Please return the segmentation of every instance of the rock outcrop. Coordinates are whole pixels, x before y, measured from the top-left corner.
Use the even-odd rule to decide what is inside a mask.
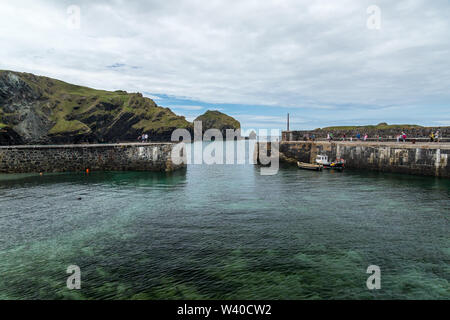
[[[144,97],[139,93],[128,93],[124,91],[109,92],[74,85],[50,78],[9,71],[0,71],[0,144],[4,145],[27,144],[79,143],[83,142],[96,143],[128,141],[135,141],[137,137],[143,133],[147,133],[151,141],[170,141],[173,130],[180,128],[185,128],[192,131],[192,124],[183,117],[175,114],[169,109],[158,106],[153,100]]]
[[[241,124],[236,119],[218,111],[212,111],[208,110],[207,112],[200,116],[195,119],[195,121],[202,121],[202,129],[203,133],[210,129],[216,129],[220,130],[222,134],[224,139],[226,138],[226,130],[229,129],[237,130],[241,128]],[[240,133],[238,138],[241,138]]]

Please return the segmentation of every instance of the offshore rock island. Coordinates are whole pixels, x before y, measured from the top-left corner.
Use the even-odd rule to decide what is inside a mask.
[[[195,119],[195,121],[202,121],[202,134],[204,134],[207,130],[214,129],[220,130],[224,139],[227,136],[226,131],[229,129],[233,130],[237,130],[241,128],[240,122],[233,118],[225,114],[218,111],[212,111],[210,110]]]

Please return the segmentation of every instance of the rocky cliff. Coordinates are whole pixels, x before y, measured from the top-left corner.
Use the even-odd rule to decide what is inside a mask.
[[[144,97],[139,93],[128,93],[124,91],[109,92],[70,84],[57,80],[26,73],[21,73],[9,71],[0,71],[0,144],[6,145],[17,144],[43,144],[62,143],[135,141],[137,137],[143,133],[148,133],[151,141],[170,141],[172,131],[178,128],[186,128],[192,131],[192,124],[186,121],[184,117],[178,116],[169,109],[157,106],[153,100]]]

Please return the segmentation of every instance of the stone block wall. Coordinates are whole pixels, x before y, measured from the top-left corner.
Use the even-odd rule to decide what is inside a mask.
[[[315,146],[316,145],[311,143],[305,142],[306,143],[300,142],[287,142],[280,144],[280,151],[285,157],[289,158],[293,158],[300,162],[311,163],[311,155]]]
[[[317,153],[328,155],[330,159],[341,158],[345,159],[347,168],[362,169],[366,169],[384,172],[390,172],[450,178],[450,146],[425,145],[399,144],[344,143],[317,143]]]
[[[290,158],[302,162],[313,163],[318,154],[327,155],[331,161],[338,158],[344,158],[346,162],[346,168],[355,169],[364,169],[385,172],[393,172],[450,178],[450,144],[413,144],[381,143],[359,142],[309,142],[299,141],[297,142],[281,142],[279,147],[280,151],[280,160],[283,161],[283,158]]]
[[[185,164],[178,165],[173,162],[171,158],[171,154],[173,149],[176,144],[170,143],[149,143],[147,144],[118,144],[74,145],[34,146],[10,146],[0,147],[0,173],[7,173],[74,172],[88,170],[92,171],[172,171],[185,167]],[[180,154],[184,159],[186,155],[184,148]]]

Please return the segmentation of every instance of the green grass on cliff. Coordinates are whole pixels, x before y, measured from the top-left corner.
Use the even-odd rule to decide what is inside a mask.
[[[91,130],[88,126],[78,120],[68,121],[61,119],[61,120],[57,122],[55,126],[50,130],[50,134],[58,134],[67,132],[70,133],[80,133],[78,134],[87,133],[91,131]]]
[[[40,106],[34,110],[47,118],[55,125],[49,131],[49,135],[81,134],[100,129],[106,131],[122,117],[131,124],[128,129],[163,132],[177,128],[188,128],[192,126],[184,117],[178,116],[169,109],[160,107],[152,100],[137,93],[128,93],[124,91],[111,91],[99,90],[71,84],[58,80],[26,73],[7,71],[0,71],[0,76],[7,72],[11,73],[17,76],[27,84],[39,99]]]
[[[145,119],[141,120],[136,124],[133,127],[137,129],[141,129],[145,132],[149,131],[153,131],[153,130],[158,132],[166,128],[188,128],[190,127],[190,123],[185,123],[187,122],[182,119],[175,118],[173,117],[169,117],[169,118],[157,120],[148,119],[148,120]]]
[[[4,128],[8,126],[7,124],[3,123],[3,109],[0,105],[0,129]]]

